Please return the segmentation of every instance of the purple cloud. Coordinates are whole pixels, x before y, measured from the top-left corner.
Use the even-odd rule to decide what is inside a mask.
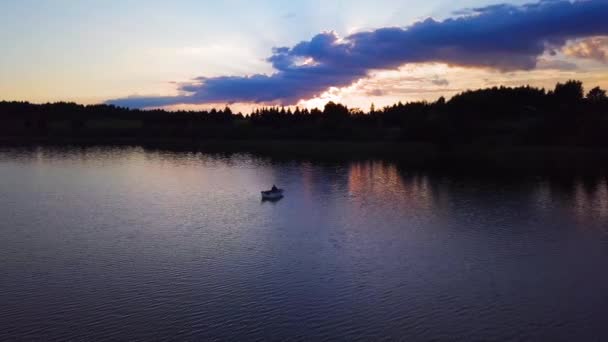
[[[372,31],[356,33],[341,39],[333,32],[325,32],[292,47],[276,47],[268,60],[277,71],[271,75],[235,76],[196,78],[193,83],[182,85],[179,89],[184,95],[173,97],[131,97],[107,101],[113,104],[129,107],[152,107],[173,104],[226,103],[242,102],[294,104],[299,100],[311,98],[322,93],[331,87],[343,87],[367,76],[372,69],[395,69],[407,63],[438,62],[468,67],[483,67],[502,71],[529,70],[536,68],[540,56],[549,51],[560,49],[571,39],[608,35],[608,1],[604,0],[543,0],[537,3],[520,6],[502,4],[469,10],[463,15],[441,21],[430,19],[416,23],[406,28],[383,28]]]

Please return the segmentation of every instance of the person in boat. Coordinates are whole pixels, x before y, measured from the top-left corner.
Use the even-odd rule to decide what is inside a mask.
[[[271,187],[271,192],[277,192],[279,190],[276,186],[276,185],[273,184],[272,189]]]

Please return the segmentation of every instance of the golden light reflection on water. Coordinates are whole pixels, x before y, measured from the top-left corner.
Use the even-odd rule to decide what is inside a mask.
[[[512,184],[474,178],[465,180],[452,177],[441,178],[427,173],[414,171],[386,161],[359,161],[326,164],[307,161],[275,161],[270,158],[241,154],[208,154],[197,152],[177,152],[131,148],[75,148],[63,149],[33,148],[11,158],[17,163],[31,163],[36,166],[31,172],[42,178],[52,174],[57,176],[54,182],[57,187],[66,187],[73,183],[82,182],[84,186],[98,192],[110,191],[104,180],[111,176],[112,181],[122,186],[121,195],[128,201],[150,201],[159,210],[175,211],[187,214],[199,210],[189,205],[203,197],[209,203],[244,197],[248,199],[259,199],[259,190],[269,187],[274,183],[288,190],[287,202],[296,200],[299,205],[313,206],[315,202],[322,201],[343,211],[364,212],[361,207],[370,206],[376,209],[398,210],[418,215],[444,216],[459,211],[469,203],[476,203],[476,208],[486,206],[488,201],[494,201],[497,205],[518,211],[530,206],[546,220],[557,213],[567,219],[577,220],[579,227],[590,227],[591,223],[608,222],[608,182],[606,178],[531,179],[518,181]],[[140,198],[141,189],[153,194],[151,198]],[[177,208],[179,203],[184,204],[181,209]]]
[[[591,217],[603,220],[608,219],[608,184],[605,179],[598,182],[592,182],[579,179],[575,185],[574,196],[572,205],[572,209],[578,221],[584,221],[590,219]]]
[[[587,223],[596,222],[607,222],[606,229],[608,229],[608,181],[604,178],[578,178],[574,179],[555,181],[543,181],[537,184],[534,191],[534,202],[536,209],[547,214],[554,213],[556,208],[560,209],[566,216],[579,222],[578,227],[589,227]]]
[[[350,164],[348,176],[348,190],[351,197],[359,200],[400,203],[401,205],[413,208],[419,208],[430,209],[433,204],[433,196],[427,175],[413,175],[408,177],[399,170],[396,164],[379,161],[365,161]]]

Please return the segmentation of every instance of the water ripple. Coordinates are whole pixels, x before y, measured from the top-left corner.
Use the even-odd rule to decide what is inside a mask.
[[[608,337],[604,312],[608,304],[608,275],[603,271],[608,263],[606,179],[561,179],[475,180],[416,173],[387,162],[320,163],[272,160],[246,155],[214,155],[149,151],[138,148],[76,150],[40,148],[0,150],[0,261],[0,340],[496,340],[602,340]],[[259,203],[259,189],[275,182],[288,190],[286,198],[275,204]]]

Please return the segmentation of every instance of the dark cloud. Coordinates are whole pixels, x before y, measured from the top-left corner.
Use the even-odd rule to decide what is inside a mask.
[[[136,95],[114,100],[106,101],[107,104],[112,104],[125,107],[134,108],[152,108],[168,106],[178,104],[190,104],[195,103],[190,96],[137,96]]]
[[[581,0],[572,2],[564,0],[544,0],[537,3],[521,6],[497,5],[469,10],[463,15],[441,21],[428,19],[404,28],[383,28],[372,31],[356,33],[341,39],[334,32],[325,32],[292,47],[275,48],[268,60],[277,71],[271,75],[256,75],[245,77],[224,77],[198,78],[191,84],[183,85],[179,88],[186,95],[174,97],[133,97],[108,102],[131,107],[160,106],[171,103],[270,102],[289,104],[318,95],[331,87],[343,87],[367,76],[372,69],[395,69],[406,63],[438,62],[469,67],[483,67],[503,71],[528,70],[536,68],[540,56],[547,52],[561,49],[569,39],[581,38],[608,34],[608,0]]]

